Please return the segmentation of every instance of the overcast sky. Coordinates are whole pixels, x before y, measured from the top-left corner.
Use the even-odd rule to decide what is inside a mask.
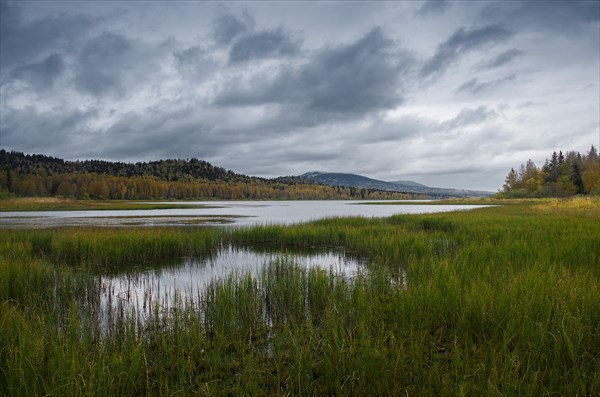
[[[600,3],[596,1],[514,1],[274,2],[156,2],[77,1],[1,2],[0,17],[0,146],[5,149],[72,159],[96,158],[128,162],[195,157],[243,174],[271,177],[317,171],[356,173],[383,180],[413,180],[431,186],[499,190],[509,169],[531,159],[540,166],[553,150],[588,152],[591,145],[598,146],[600,134]]]

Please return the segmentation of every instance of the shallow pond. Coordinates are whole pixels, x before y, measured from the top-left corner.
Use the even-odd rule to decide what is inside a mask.
[[[366,261],[341,252],[287,252],[261,251],[248,248],[237,248],[230,246],[222,248],[215,253],[203,258],[180,258],[169,263],[159,263],[138,267],[134,266],[117,273],[96,276],[96,293],[93,299],[99,306],[96,310],[104,327],[121,315],[132,315],[141,323],[158,314],[162,317],[176,307],[197,306],[207,287],[212,281],[223,280],[233,274],[258,276],[265,266],[283,258],[289,263],[293,263],[303,268],[320,268],[333,273],[341,277],[352,278],[359,272],[366,272]]]

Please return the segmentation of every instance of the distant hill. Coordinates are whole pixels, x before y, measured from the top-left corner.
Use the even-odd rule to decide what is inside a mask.
[[[325,185],[306,178],[287,176],[269,179],[239,174],[198,159],[173,159],[134,163],[112,162],[101,160],[70,161],[39,154],[28,154],[0,149],[0,196],[13,195],[19,197],[52,196],[81,199],[119,199],[134,200],[145,199],[276,199],[285,200],[340,199],[406,199],[423,198],[423,195],[405,194],[392,189],[371,188],[357,189],[349,186]]]
[[[412,181],[391,181],[390,183],[396,184],[398,185],[409,186],[422,187],[426,187],[428,186]]]
[[[378,180],[355,174],[343,173],[309,172],[299,176],[305,179],[321,184],[333,186],[341,186],[358,188],[373,189],[405,193],[427,195],[436,198],[476,197],[482,197],[491,195],[494,193],[483,191],[477,191],[461,189],[452,189],[429,187],[419,183],[411,181],[400,181],[390,182]]]
[[[302,175],[299,177],[318,183],[333,186],[343,186],[359,188],[373,189],[394,191],[398,191],[398,187],[402,188],[402,186],[392,183],[378,180],[355,174],[341,173],[332,173],[310,172]]]
[[[8,151],[1,149],[0,154],[0,169],[12,171],[23,174],[38,173],[42,172],[46,174],[61,173],[102,173],[119,177],[130,177],[153,176],[166,181],[176,181],[194,179],[205,179],[213,181],[239,181],[266,180],[262,178],[248,177],[223,168],[215,166],[205,161],[194,158],[188,159],[171,159],[148,162],[127,163],[98,160],[70,161],[40,154],[26,154],[15,151]]]

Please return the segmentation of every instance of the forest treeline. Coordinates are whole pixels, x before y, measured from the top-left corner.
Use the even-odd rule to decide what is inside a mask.
[[[551,157],[547,159],[542,167],[537,167],[531,159],[521,165],[518,171],[513,168],[508,173],[500,195],[504,197],[565,197],[582,194],[600,195],[600,159],[596,150],[593,145],[588,153],[583,155],[576,151],[569,151],[565,154],[561,151],[552,153]]]
[[[79,199],[155,200],[182,199],[343,199],[402,199],[415,198],[415,195],[397,192],[320,185],[298,177],[284,177],[269,179],[242,175],[194,158],[190,159],[173,159],[150,162],[126,163],[97,160],[69,161],[39,154],[30,155],[19,152],[2,150],[0,152],[0,192],[21,197],[44,196],[56,196]]]

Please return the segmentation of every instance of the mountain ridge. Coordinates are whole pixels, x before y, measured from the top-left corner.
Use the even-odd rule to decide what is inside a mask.
[[[379,180],[363,176],[358,174],[313,171],[299,175],[299,178],[307,179],[317,183],[333,186],[340,186],[370,189],[375,189],[413,194],[419,194],[428,195],[434,198],[480,197],[491,196],[493,192],[463,189],[457,189],[430,187],[413,181],[397,181],[391,182]]]

